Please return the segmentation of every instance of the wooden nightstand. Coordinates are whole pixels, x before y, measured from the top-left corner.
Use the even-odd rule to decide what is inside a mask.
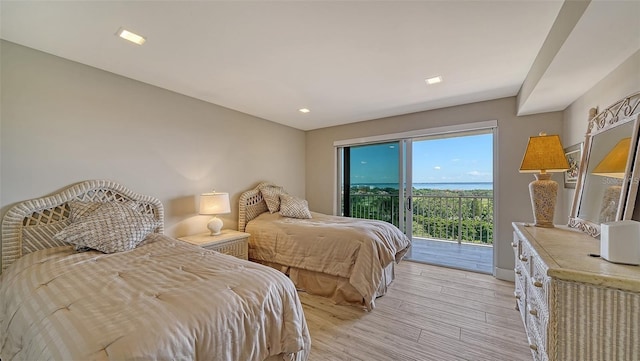
[[[211,236],[209,232],[191,236],[180,237],[179,240],[185,241],[202,247],[207,249],[234,256],[238,258],[248,260],[248,238],[251,234],[228,229],[223,229],[221,234],[216,236]]]

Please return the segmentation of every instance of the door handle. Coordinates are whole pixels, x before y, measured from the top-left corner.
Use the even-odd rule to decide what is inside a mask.
[[[406,202],[406,210],[411,211],[412,209],[412,197],[407,197]]]

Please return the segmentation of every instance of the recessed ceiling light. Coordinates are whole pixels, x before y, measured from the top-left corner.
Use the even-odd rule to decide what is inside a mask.
[[[116,35],[117,35],[122,38],[139,45],[143,45],[146,40],[144,37],[127,30],[123,28],[121,28],[117,31]]]
[[[310,110],[306,108],[302,108],[298,110],[302,113],[309,113],[310,111]]]
[[[429,78],[425,80],[427,84],[431,85],[436,84],[442,82],[442,78],[441,76],[437,76],[435,77]]]

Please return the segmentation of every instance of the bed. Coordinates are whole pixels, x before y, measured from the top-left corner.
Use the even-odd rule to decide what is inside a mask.
[[[207,250],[163,235],[163,206],[157,199],[134,193],[114,182],[97,180],[79,183],[50,196],[19,203],[7,211],[2,222],[2,274],[0,280],[0,359],[8,360],[306,360],[310,349],[310,339],[304,314],[294,285],[285,275],[268,267]],[[84,251],[81,241],[73,240],[73,246],[59,239],[82,228],[83,232],[94,232],[102,227],[92,221],[100,218],[113,234],[122,227],[145,235],[138,244],[127,250]],[[125,217],[104,220],[112,209],[124,212]],[[77,213],[90,206],[95,208],[92,212]],[[111,235],[102,235],[112,244]],[[152,225],[147,227],[140,219]]]
[[[411,245],[410,239],[396,227],[386,222],[328,215],[309,211],[305,201],[286,194],[282,187],[265,182],[241,194],[239,201],[239,230],[249,233],[249,259],[279,270],[289,276],[299,290],[326,297],[338,304],[356,305],[371,310],[375,308],[375,299],[385,294],[394,277],[394,264],[400,262]]]

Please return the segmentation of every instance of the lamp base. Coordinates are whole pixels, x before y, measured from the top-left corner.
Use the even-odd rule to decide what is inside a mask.
[[[221,230],[223,226],[223,221],[220,219],[214,216],[209,222],[206,227],[211,231],[211,236],[221,235]]]
[[[612,222],[617,220],[616,215],[617,217],[618,206],[620,199],[621,191],[623,187],[618,185],[609,186],[605,191],[602,202],[599,219],[600,223]]]
[[[538,227],[553,228],[554,226],[553,222],[558,188],[558,183],[550,179],[551,176],[548,172],[543,174],[535,174],[536,180],[529,183],[529,188],[534,217],[534,225]]]

